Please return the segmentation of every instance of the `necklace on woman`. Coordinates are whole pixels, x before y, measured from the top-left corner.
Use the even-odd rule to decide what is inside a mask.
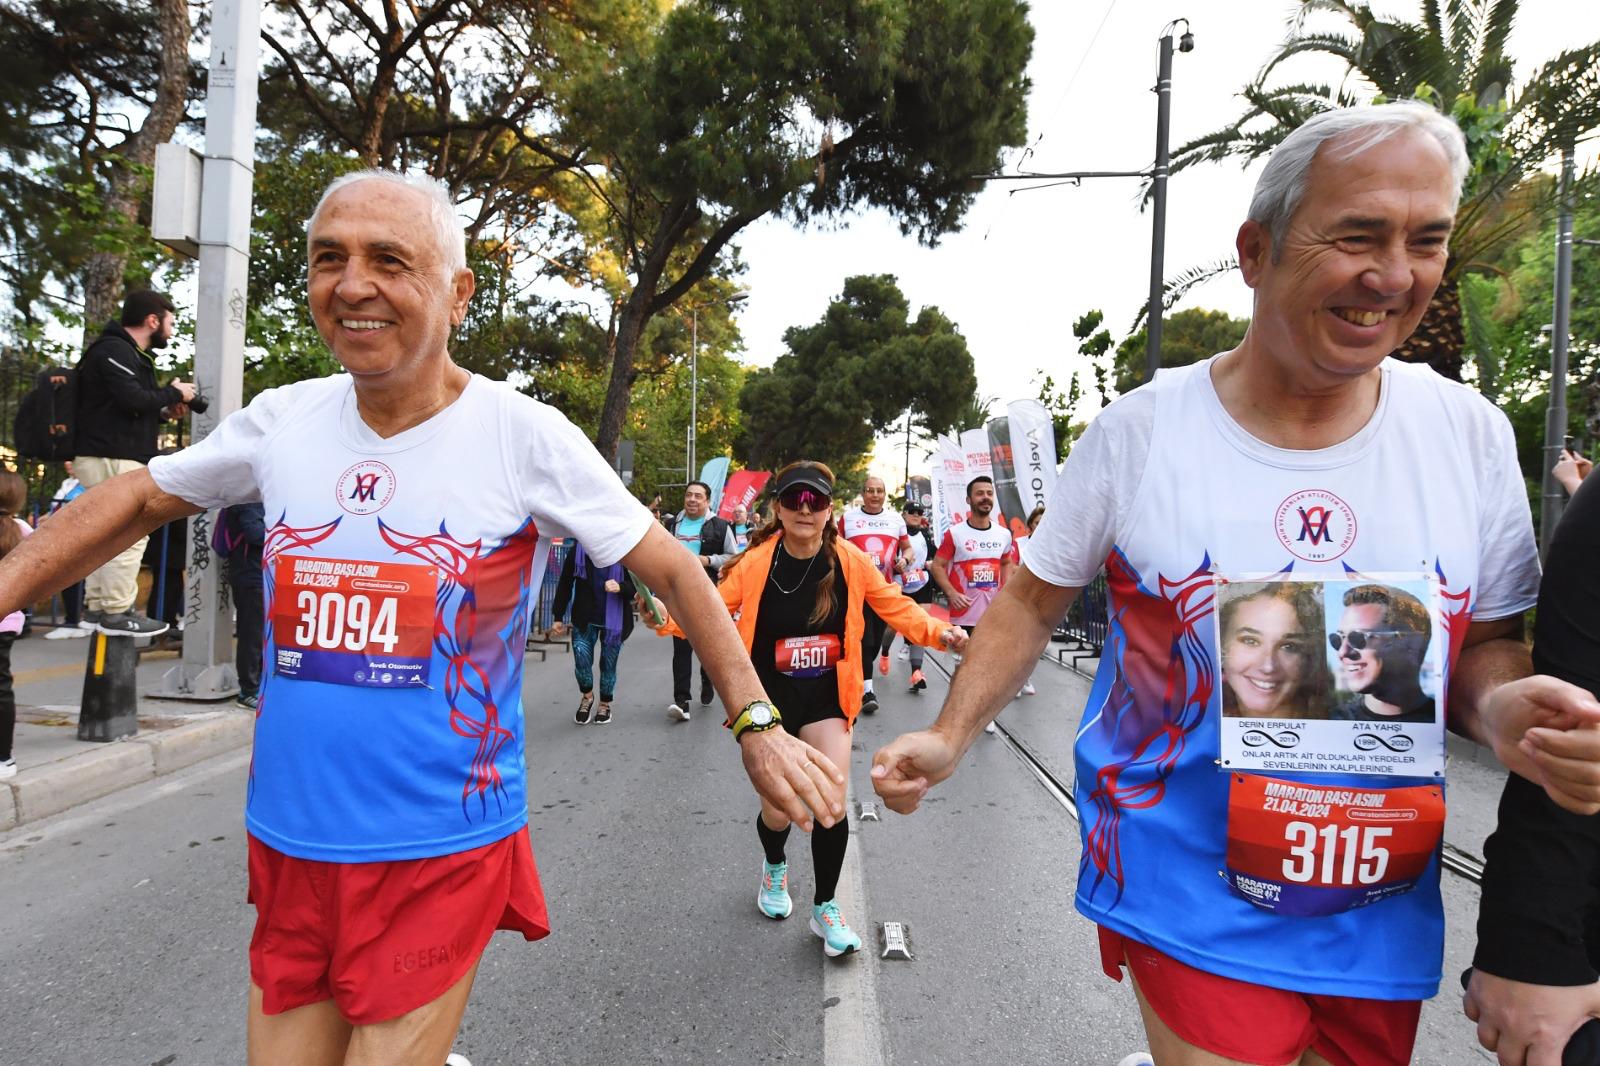
[[[773,564],[769,572],[769,580],[783,595],[790,595],[797,591],[805,582],[816,559],[820,553],[820,549],[809,558],[807,566],[800,579],[792,588],[785,589],[778,581],[776,577],[776,570],[778,555],[774,554]],[[785,551],[781,542],[777,545],[777,552],[793,560],[794,557]]]

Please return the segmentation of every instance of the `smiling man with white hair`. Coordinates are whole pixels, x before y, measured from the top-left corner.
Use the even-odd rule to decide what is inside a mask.
[[[1421,103],[1400,103],[1327,112],[1290,133],[1266,166],[1235,242],[1243,278],[1254,291],[1253,321],[1238,348],[1160,375],[1100,413],[1074,448],[1016,574],[989,609],[933,728],[899,737],[875,756],[874,785],[894,810],[912,811],[1018,689],[1077,593],[1105,568],[1113,628],[1075,741],[1076,795],[1083,835],[1076,908],[1098,925],[1102,968],[1114,979],[1130,974],[1155,1060],[1164,1066],[1230,1063],[1374,1066],[1409,1064],[1422,1000],[1437,993],[1444,945],[1438,857],[1444,819],[1442,723],[1274,722],[1241,742],[1260,761],[1226,761],[1215,604],[1218,582],[1279,576],[1338,587],[1378,574],[1433,590],[1429,617],[1449,648],[1442,665],[1451,728],[1483,742],[1571,810],[1600,808],[1600,789],[1588,779],[1600,748],[1600,706],[1585,690],[1531,673],[1521,622],[1537,591],[1538,568],[1526,495],[1507,418],[1473,390],[1388,356],[1414,331],[1441,280],[1466,160],[1463,136],[1449,119]],[[1306,756],[1307,737],[1328,726],[1327,757]]]
[[[735,715],[766,700],[736,631],[705,573],[628,493],[582,432],[555,410],[456,365],[448,346],[475,290],[460,225],[445,189],[430,180],[365,171],[338,179],[319,203],[308,230],[308,299],[316,327],[346,373],[269,390],[226,419],[200,444],[97,487],[0,563],[0,615],[72,582],[152,528],[210,507],[261,500],[265,506],[264,583],[268,628],[247,806],[250,897],[258,911],[250,951],[249,1060],[258,1065],[290,1062],[438,1066],[450,1051],[484,947],[497,928],[537,939],[550,929],[528,838],[521,681],[530,600],[551,536],[575,536],[600,566],[621,561],[664,595]],[[832,762],[777,728],[742,739],[742,755],[757,791],[806,828],[843,817],[843,777]]]

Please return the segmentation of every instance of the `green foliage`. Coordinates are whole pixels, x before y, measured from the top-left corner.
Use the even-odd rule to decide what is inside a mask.
[[[1249,319],[1236,318],[1222,311],[1193,308],[1179,311],[1163,318],[1160,366],[1166,368],[1191,365],[1220,352],[1231,350],[1241,342],[1249,324]],[[1140,329],[1122,341],[1116,349],[1113,387],[1117,395],[1125,395],[1143,383],[1146,369],[1147,329]]]
[[[751,372],[738,399],[746,425],[736,442],[734,455],[751,468],[773,469],[799,458],[817,459],[832,466],[846,488],[855,488],[876,435],[891,428],[911,410],[915,423],[928,434],[944,433],[961,424],[976,391],[975,367],[965,341],[952,322],[934,307],[924,307],[914,320],[893,275],[852,276],[816,324],[787,329],[784,339],[788,349],[770,368]]]

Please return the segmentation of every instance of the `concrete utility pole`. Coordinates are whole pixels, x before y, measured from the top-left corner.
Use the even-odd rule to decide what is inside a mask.
[[[1540,553],[1543,558],[1565,506],[1565,491],[1551,472],[1563,453],[1568,422],[1566,392],[1573,240],[1572,187],[1575,163],[1573,146],[1568,145],[1563,151],[1559,193],[1561,207],[1558,220],[1551,345],[1551,371],[1542,478],[1542,500],[1540,534]]]
[[[259,5],[253,0],[214,0],[199,216],[199,297],[197,310],[194,379],[210,408],[192,416],[192,440],[198,444],[226,416],[241,407],[258,73]],[[234,662],[232,623],[220,561],[210,550],[216,511],[190,519],[182,661],[167,673],[152,696],[216,701],[239,691]]]
[[[1167,184],[1170,167],[1169,137],[1170,131],[1172,63],[1174,47],[1173,35],[1179,22],[1184,23],[1184,32],[1178,45],[1179,51],[1190,52],[1195,44],[1187,20],[1180,18],[1167,25],[1159,42],[1158,79],[1154,90],[1158,97],[1158,108],[1155,158],[1152,170],[1152,246],[1147,314],[1147,345],[1145,382],[1151,381],[1159,368],[1163,322],[1164,254],[1167,200]]]

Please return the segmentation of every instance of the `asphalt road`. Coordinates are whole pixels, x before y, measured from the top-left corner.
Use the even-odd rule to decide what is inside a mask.
[[[804,837],[789,839],[795,915],[785,923],[763,919],[753,906],[760,855],[752,824],[757,809],[716,706],[681,724],[665,717],[671,646],[643,631],[624,648],[616,719],[609,727],[574,727],[570,658],[530,659],[526,676],[532,834],[555,932],[537,945],[501,934],[488,949],[457,1047],[477,1065],[778,1062],[865,1066],[980,1062],[1109,1066],[1143,1045],[1131,993],[1099,973],[1093,930],[1070,906],[1079,852],[1076,825],[1002,736],[982,737],[961,769],[916,816],[857,820],[844,888],[847,917],[873,947],[881,921],[908,927],[914,960],[878,959],[876,950],[829,962],[804,924],[812,874]],[[236,753],[0,837],[0,1064],[178,1066],[242,1062],[249,927],[241,811],[246,753]],[[1040,663],[1037,696],[1020,700],[1001,715],[1005,729],[1063,773],[1087,683],[1065,669]],[[854,798],[870,800],[869,753],[894,734],[932,720],[945,689],[937,671],[920,697],[904,692],[905,663],[896,660],[879,715],[860,722],[852,775]],[[1446,995],[1427,1005],[1416,1063],[1486,1063],[1447,979]],[[1451,840],[1476,854],[1499,790],[1493,770],[1453,765]],[[1477,898],[1469,883],[1447,875],[1447,976],[1467,965]]]

